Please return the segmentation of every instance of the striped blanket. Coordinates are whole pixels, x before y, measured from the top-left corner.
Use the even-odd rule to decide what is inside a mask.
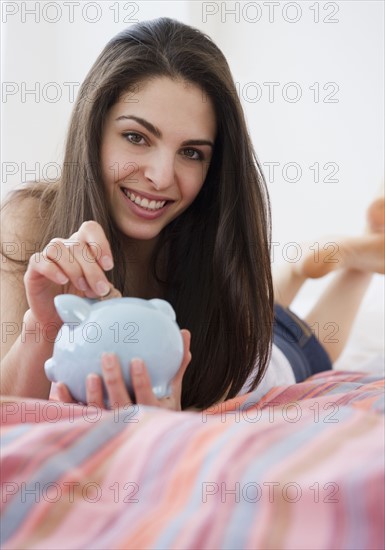
[[[95,408],[44,401],[2,398],[1,527],[2,549],[242,549],[384,549],[384,386],[380,377],[363,373],[327,372],[315,376],[300,384],[274,388],[259,402],[253,401],[253,392],[202,412],[172,412],[136,405],[121,411],[100,411]]]

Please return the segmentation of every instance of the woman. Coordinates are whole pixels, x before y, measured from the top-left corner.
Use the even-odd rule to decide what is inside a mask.
[[[62,177],[55,185],[37,184],[15,194],[4,211],[5,242],[16,242],[19,252],[24,248],[35,253],[9,255],[2,271],[5,298],[3,319],[14,329],[2,347],[2,393],[47,398],[50,389],[43,370],[45,360],[52,355],[53,337],[61,325],[53,304],[54,295],[71,291],[91,298],[104,297],[113,289],[125,296],[161,297],[173,304],[184,339],[185,353],[169,399],[158,402],[151,392],[146,371],[140,363],[131,366],[136,399],[142,403],[175,408],[204,408],[237,394],[260,383],[268,364],[271,350],[273,317],[273,290],[270,266],[270,224],[269,203],[264,178],[250,141],[230,70],[222,53],[210,39],[197,30],[166,17],[132,26],[112,39],[96,61],[79,92],[68,135]],[[104,379],[112,402],[126,404],[129,398],[121,381],[120,368],[113,356],[105,355],[103,362]],[[92,374],[87,381],[88,401],[100,402],[101,380]],[[319,353],[316,371],[331,367],[328,353],[308,334]],[[310,375],[314,366],[306,365],[304,374]],[[62,398],[70,399],[64,387],[60,389]],[[289,322],[301,325],[292,315]]]

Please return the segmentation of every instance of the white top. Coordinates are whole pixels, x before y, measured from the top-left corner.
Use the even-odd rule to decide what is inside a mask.
[[[272,387],[283,385],[290,385],[296,382],[292,368],[288,360],[281,350],[273,343],[272,346],[272,350],[269,365],[262,379],[257,388],[253,390],[253,398],[260,399],[269,392]],[[254,379],[257,372],[253,371],[245,383],[238,395],[242,395],[248,393],[248,389],[253,379]]]

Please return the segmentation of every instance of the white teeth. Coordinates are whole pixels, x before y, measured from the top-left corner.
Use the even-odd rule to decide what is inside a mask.
[[[145,198],[141,199],[139,196],[135,196],[134,193],[131,192],[123,188],[123,190],[127,197],[131,200],[136,204],[140,206],[149,210],[157,210],[161,208],[165,205],[166,201],[158,201],[152,200],[150,203],[149,200]]]

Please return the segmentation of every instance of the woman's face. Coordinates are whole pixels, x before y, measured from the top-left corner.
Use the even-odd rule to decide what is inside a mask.
[[[140,84],[134,93],[123,94],[120,99],[109,111],[103,129],[101,159],[104,183],[106,187],[112,215],[118,227],[126,235],[137,240],[151,240],[156,238],[164,227],[188,208],[198,194],[204,182],[211,159],[216,132],[216,121],[212,102],[198,86],[180,80],[176,81],[166,77],[158,77]]]

